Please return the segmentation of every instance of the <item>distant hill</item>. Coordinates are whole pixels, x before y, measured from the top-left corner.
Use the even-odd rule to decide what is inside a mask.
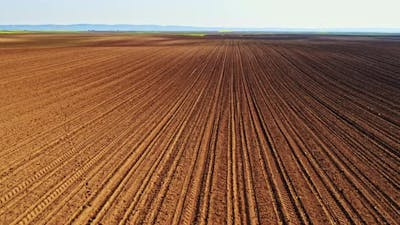
[[[192,32],[211,32],[222,31],[245,32],[262,32],[285,33],[307,32],[318,33],[400,33],[400,28],[387,29],[381,28],[354,28],[332,29],[311,29],[289,28],[240,28],[218,27],[205,27],[183,26],[171,26],[149,25],[140,25],[118,24],[113,25],[101,24],[79,24],[63,25],[45,24],[43,25],[0,25],[0,30],[4,30],[17,31],[21,30],[30,31],[126,31],[149,32],[183,32],[187,31]]]
[[[0,30],[17,30],[40,31],[200,31],[211,30],[211,28],[207,28],[184,26],[170,26],[148,25],[138,25],[118,24],[114,25],[100,24],[82,24],[62,25],[58,25],[48,24],[46,25],[0,25]]]

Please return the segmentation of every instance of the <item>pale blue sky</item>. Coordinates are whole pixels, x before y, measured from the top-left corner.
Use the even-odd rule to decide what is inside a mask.
[[[87,23],[118,24],[146,24],[169,25],[210,26],[244,27],[320,28],[400,28],[400,0],[140,0],[13,0],[0,0],[0,24],[64,24]]]

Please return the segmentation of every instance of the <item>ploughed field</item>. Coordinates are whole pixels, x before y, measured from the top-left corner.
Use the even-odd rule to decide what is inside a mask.
[[[119,33],[33,34],[0,35],[0,224],[400,224],[400,39],[395,37],[363,37],[287,35],[210,35],[205,37],[168,35],[123,34]]]

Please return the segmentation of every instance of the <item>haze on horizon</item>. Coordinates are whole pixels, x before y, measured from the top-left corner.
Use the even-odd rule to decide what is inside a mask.
[[[400,28],[400,15],[398,11],[400,4],[398,0],[382,0],[378,1],[352,0],[321,1],[315,0],[292,1],[288,0],[201,0],[171,0],[167,1],[155,0],[151,1],[107,0],[39,0],[35,1],[27,0],[2,0],[0,11],[0,24],[89,24],[147,24],[188,26],[223,27],[264,28],[268,27],[283,28],[394,28]]]

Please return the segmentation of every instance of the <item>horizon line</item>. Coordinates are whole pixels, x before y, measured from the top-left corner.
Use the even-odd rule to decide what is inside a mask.
[[[214,26],[202,26],[180,25],[141,24],[123,24],[87,23],[56,24],[0,24],[0,30],[45,31],[57,31],[57,29],[50,29],[58,26],[63,28],[61,30],[74,31],[140,31],[159,32],[178,31],[182,32],[189,31],[208,32],[225,31],[238,32],[275,32],[318,32],[359,33],[392,33],[396,34],[400,33],[400,27],[396,28],[390,27],[386,28],[376,27],[248,27]]]

